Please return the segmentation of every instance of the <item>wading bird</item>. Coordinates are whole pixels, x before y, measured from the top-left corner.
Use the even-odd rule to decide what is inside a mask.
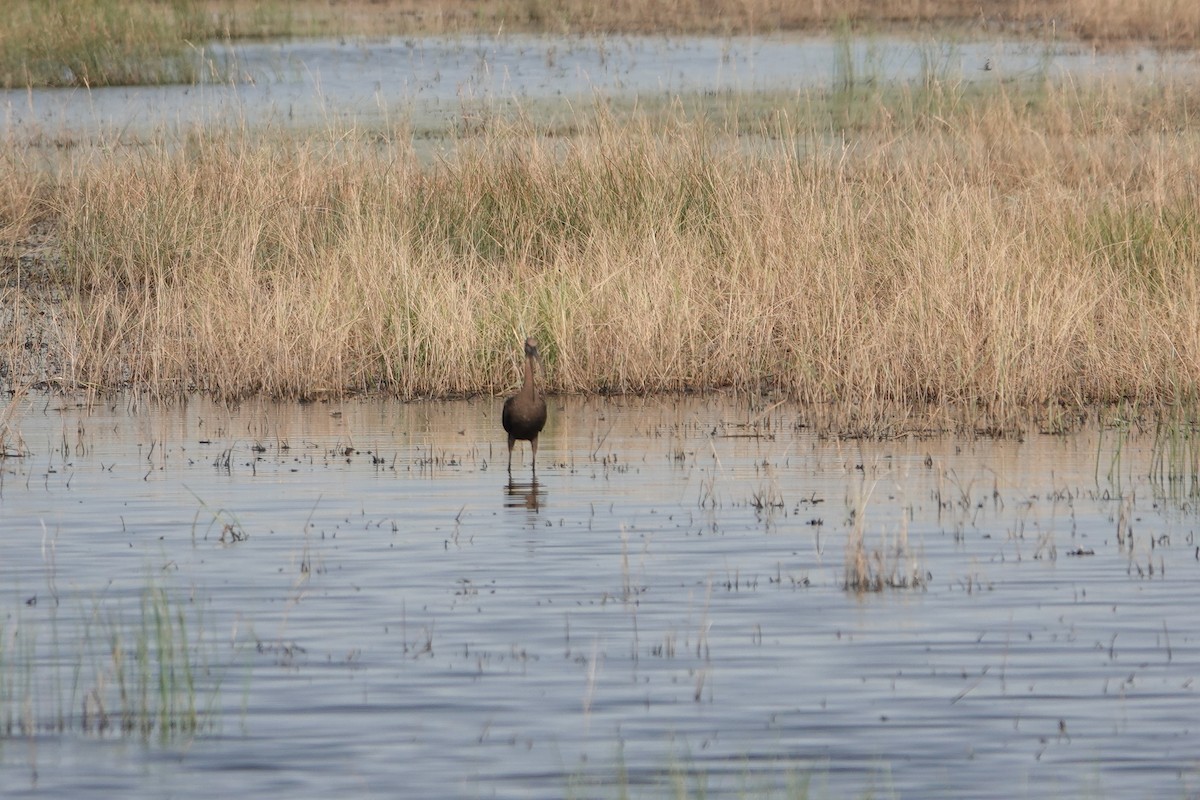
[[[534,361],[540,361],[537,343],[533,338],[527,338],[524,345],[525,358],[524,382],[519,392],[505,401],[502,412],[502,425],[508,435],[508,449],[509,453],[508,470],[511,479],[511,464],[513,447],[517,439],[530,441],[531,449],[531,463],[534,476],[536,476],[536,458],[538,436],[545,424],[547,416],[546,400],[537,392],[534,379]]]

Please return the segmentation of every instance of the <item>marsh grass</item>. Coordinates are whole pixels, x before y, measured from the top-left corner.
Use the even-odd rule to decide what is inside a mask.
[[[19,422],[22,405],[28,387],[17,387],[12,391],[12,395],[9,401],[0,412],[0,460],[8,458],[19,458],[27,454],[28,449],[19,427]]]
[[[1176,503],[1192,505],[1200,498],[1200,428],[1195,419],[1189,419],[1187,415],[1178,414],[1161,418],[1156,421],[1151,452],[1150,482],[1162,496]]]
[[[1174,83],[1145,90],[1129,85],[1001,87],[988,91],[935,81],[915,89],[871,93],[846,110],[838,93],[684,101],[653,109],[615,110],[603,103],[575,113],[568,136],[519,114],[497,117],[432,160],[420,158],[403,133],[342,129],[297,138],[284,133],[194,133],[185,141],[73,153],[55,180],[33,178],[15,157],[11,178],[51,211],[61,255],[56,301],[43,316],[28,315],[2,355],[14,376],[31,367],[16,342],[46,340],[55,384],[106,391],[130,388],[166,398],[197,390],[231,400],[254,394],[306,398],[375,390],[407,398],[505,392],[517,380],[519,343],[526,334],[541,340],[549,390],[560,392],[663,392],[720,388],[778,392],[816,406],[836,400],[873,427],[876,409],[917,403],[962,408],[974,426],[1002,425],[1033,408],[1071,409],[1098,402],[1188,402],[1200,384],[1200,231],[1194,187],[1200,159],[1192,89]]]
[[[1171,46],[1194,46],[1200,33],[1200,9],[1189,0],[1051,0],[1035,4],[1021,0],[990,0],[985,6],[966,0],[848,0],[836,3],[780,3],[773,0],[674,0],[652,3],[629,2],[596,3],[585,0],[395,0],[386,4],[365,0],[343,0],[335,4],[320,0],[256,0],[206,0],[203,6],[235,35],[241,30],[253,35],[363,35],[368,36],[520,31],[580,34],[648,34],[681,33],[718,35],[774,33],[782,31],[883,30],[939,27],[1031,32],[1041,35],[1075,36],[1094,41],[1119,42],[1140,39]]]
[[[851,528],[846,541],[843,577],[843,588],[857,593],[880,592],[886,589],[923,589],[927,587],[931,577],[923,565],[918,553],[914,552],[908,540],[907,526],[903,522],[892,536],[882,532],[875,547],[867,543],[865,501],[853,511]]]
[[[14,0],[0,5],[0,86],[11,89],[32,86],[103,86],[137,84],[192,83],[207,75],[221,80],[225,74],[202,50],[204,43],[220,37],[221,28],[196,0]]]
[[[135,615],[101,600],[69,622],[60,619],[56,594],[46,622],[35,602],[0,628],[0,737],[74,733],[125,736],[163,741],[194,736],[212,724],[217,687],[206,660],[202,620],[166,589],[151,582],[141,592]]]

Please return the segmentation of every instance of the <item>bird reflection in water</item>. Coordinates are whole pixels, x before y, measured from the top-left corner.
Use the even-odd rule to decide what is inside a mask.
[[[541,505],[545,502],[546,489],[534,478],[532,481],[526,482],[509,481],[505,487],[505,508],[523,508],[536,512],[540,510]]]

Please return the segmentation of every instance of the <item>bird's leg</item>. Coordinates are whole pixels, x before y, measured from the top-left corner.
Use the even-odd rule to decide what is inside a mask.
[[[538,442],[536,434],[530,441],[531,447],[531,465],[533,474],[536,476],[536,455],[538,446]]]
[[[511,479],[511,469],[512,453],[515,441],[514,437],[510,435],[508,438],[508,473]]]

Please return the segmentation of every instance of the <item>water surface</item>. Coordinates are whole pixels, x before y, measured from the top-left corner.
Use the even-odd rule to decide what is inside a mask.
[[[6,552],[0,565],[5,721],[32,713],[44,726],[0,740],[7,796],[140,797],[282,796],[615,797],[621,773],[635,797],[667,794],[675,773],[717,798],[809,780],[813,796],[855,796],[870,791],[911,797],[1184,796],[1197,789],[1195,701],[1198,646],[1193,610],[1200,597],[1194,474],[1185,468],[1188,440],[1132,431],[1109,418],[1068,437],[1031,432],[1023,438],[906,437],[880,442],[818,438],[805,409],[732,398],[554,399],[533,483],[525,450],[509,481],[497,401],[408,404],[379,400],[225,407],[198,400],[166,410],[35,397],[16,424],[30,454],[2,462],[0,513]],[[167,589],[187,620],[207,722],[197,733],[160,739],[81,730],[78,694],[94,682],[98,635],[139,614],[139,599],[149,584]],[[886,574],[915,580],[917,587],[847,592],[846,545],[858,531]],[[67,714],[62,731],[43,729],[60,708]]]
[[[909,84],[931,78],[956,84],[1042,79],[1079,80],[1098,76],[1127,77],[1147,83],[1196,71],[1194,53],[1163,54],[1140,48],[1097,51],[1078,44],[1008,40],[955,41],[886,37],[839,40],[828,37],[561,37],[502,35],[496,36],[398,38],[366,41],[316,40],[212,46],[197,52],[197,58],[211,60],[236,78],[192,86],[128,87],[0,91],[0,121],[4,134],[17,140],[70,141],[83,137],[116,138],[224,126],[331,127],[406,123],[410,126],[461,129],[490,104],[515,102],[533,106],[546,101],[588,103],[593,96],[654,99],[692,93],[814,90],[851,82],[856,85]]]

